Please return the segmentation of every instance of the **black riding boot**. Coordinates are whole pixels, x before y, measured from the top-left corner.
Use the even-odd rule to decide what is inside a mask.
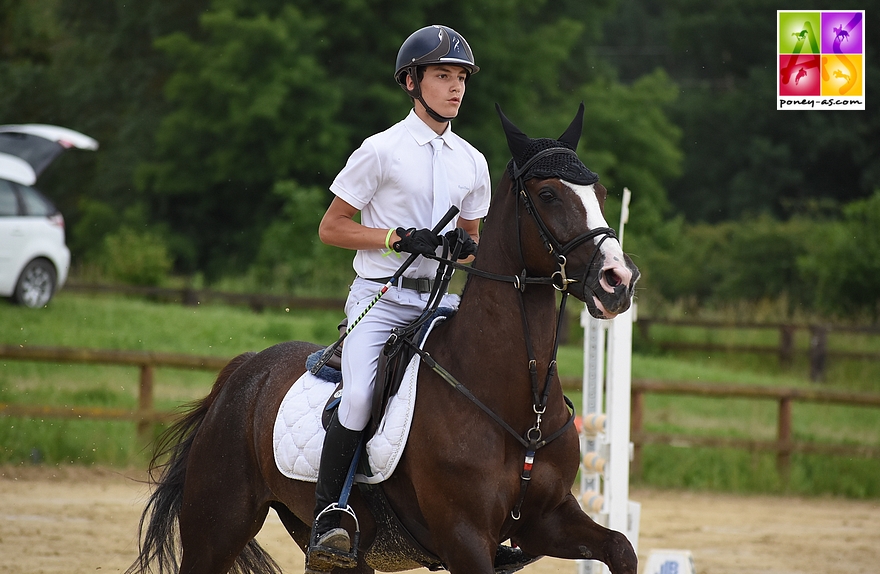
[[[312,539],[316,543],[308,549],[308,568],[314,571],[328,571],[335,567],[353,567],[353,564],[336,561],[335,554],[352,552],[350,536],[347,531],[339,526],[342,513],[338,511],[326,512],[318,520],[318,515],[330,505],[338,502],[354,455],[360,444],[362,431],[353,431],[346,428],[338,421],[337,414],[334,413],[324,439],[316,487],[316,505],[314,513],[316,518]]]

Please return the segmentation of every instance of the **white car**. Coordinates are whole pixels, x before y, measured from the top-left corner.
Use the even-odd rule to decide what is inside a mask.
[[[38,177],[60,153],[69,148],[95,150],[99,147],[97,141],[78,132],[62,127],[38,124],[0,125],[0,297],[11,297],[14,302],[30,307],[44,307],[66,280],[70,262],[70,252],[65,243],[64,218],[47,197],[32,187]]]

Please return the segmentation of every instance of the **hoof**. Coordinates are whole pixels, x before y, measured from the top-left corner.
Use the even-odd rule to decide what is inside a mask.
[[[520,549],[505,545],[499,545],[496,550],[494,569],[495,574],[512,574],[522,569],[526,566],[538,560],[541,556],[531,556],[526,554]]]

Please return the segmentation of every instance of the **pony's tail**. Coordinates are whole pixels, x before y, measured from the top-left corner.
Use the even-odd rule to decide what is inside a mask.
[[[195,435],[207,412],[234,371],[256,354],[248,352],[235,357],[220,371],[211,391],[207,397],[190,405],[185,415],[162,434],[157,441],[154,453],[149,465],[149,475],[153,490],[139,522],[139,556],[124,574],[145,574],[151,572],[162,574],[173,574],[179,571],[179,531],[178,520],[182,504],[184,484],[189,454]],[[262,550],[251,548],[249,544],[243,555],[253,553],[264,554]]]

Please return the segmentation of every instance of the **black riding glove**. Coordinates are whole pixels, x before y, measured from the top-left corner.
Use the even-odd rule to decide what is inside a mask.
[[[414,228],[405,229],[399,226],[395,231],[401,239],[392,245],[393,249],[398,252],[405,252],[424,255],[434,255],[437,248],[441,243],[440,237],[432,231],[428,229],[421,229],[417,230]]]
[[[450,247],[450,250],[454,250],[456,243],[461,243],[462,246],[457,259],[465,259],[470,256],[476,254],[477,250],[477,244],[464,229],[457,227],[446,233],[445,237]]]

